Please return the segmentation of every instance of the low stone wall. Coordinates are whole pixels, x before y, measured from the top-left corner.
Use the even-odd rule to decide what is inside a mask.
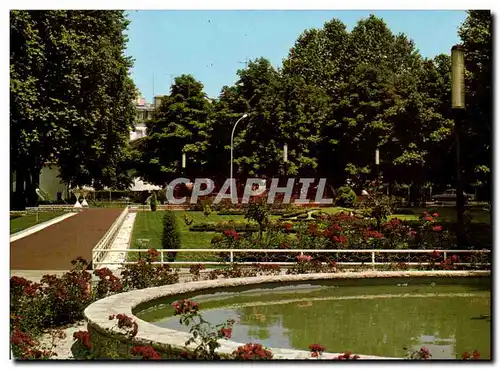
[[[98,341],[99,345],[106,342],[107,349],[115,346],[119,350],[123,350],[126,343],[122,337],[118,337],[111,332],[116,326],[116,322],[108,320],[110,315],[125,314],[133,317],[138,324],[138,334],[129,345],[149,345],[154,343],[161,352],[166,346],[170,352],[185,350],[185,343],[191,336],[187,333],[159,327],[133,316],[133,310],[138,306],[164,297],[224,287],[249,286],[281,282],[288,283],[327,280],[385,278],[425,278],[429,277],[444,278],[469,277],[490,277],[490,271],[398,271],[385,272],[369,271],[358,273],[330,273],[295,275],[263,276],[259,277],[202,281],[177,284],[132,291],[111,296],[91,304],[84,313],[90,329]],[[275,348],[270,348],[273,354],[274,359],[282,360],[311,359],[310,352],[306,351]],[[244,343],[222,340],[218,351],[222,354],[229,354]],[[360,355],[360,359],[396,359],[352,353]],[[330,359],[339,355],[339,353],[325,353],[322,359]]]

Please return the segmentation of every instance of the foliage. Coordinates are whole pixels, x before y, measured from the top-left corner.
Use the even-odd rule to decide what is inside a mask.
[[[311,355],[312,357],[316,357],[319,359],[325,350],[326,349],[323,345],[319,344],[311,344],[309,347],[310,352],[311,350]]]
[[[412,352],[408,352],[408,354],[407,358],[410,360],[427,360],[431,359],[432,356],[429,351],[426,347],[422,347],[420,350]]]
[[[163,217],[162,247],[164,249],[180,249],[181,247],[179,231],[177,227],[174,213],[171,211],[166,211]],[[175,260],[177,252],[168,253],[169,262]]]
[[[196,302],[189,300],[182,300],[172,303],[175,310],[174,315],[180,315],[180,324],[190,326],[190,332],[192,336],[185,344],[187,348],[192,343],[197,344],[192,353],[195,359],[200,360],[216,360],[221,358],[215,350],[221,345],[217,340],[231,338],[232,328],[234,320],[229,319],[225,322],[215,326],[204,319],[199,312],[199,307]]]
[[[150,205],[151,211],[156,211],[157,209],[157,197],[155,192],[152,193],[150,200]]]
[[[336,201],[336,205],[339,206],[349,208],[353,207],[356,201],[357,197],[355,193],[351,188],[347,186],[342,186],[344,187],[340,187],[337,191]]]
[[[95,291],[95,295],[97,299],[101,299],[111,294],[123,291],[123,285],[119,278],[114,275],[110,269],[106,268],[102,268],[94,270],[94,274],[99,278]]]
[[[237,348],[232,354],[232,355],[235,360],[272,360],[273,355],[270,351],[265,349],[261,344],[249,343],[244,345]]]
[[[160,253],[154,249],[149,249],[144,258],[139,259],[137,263],[133,264],[125,264],[124,269],[121,273],[121,281],[125,290],[134,289],[139,289],[159,286],[177,283],[179,279],[178,271],[169,267],[167,264],[161,265],[154,265],[153,262],[157,261],[158,257]]]
[[[44,275],[39,283],[29,281],[15,276],[11,278],[10,285],[11,302],[10,307],[11,314],[24,317],[19,324],[20,329],[25,332],[40,333],[41,329],[58,326],[74,322],[83,318],[83,310],[92,300],[90,285],[92,275],[86,271],[87,262],[80,257],[73,261],[73,269],[59,277],[52,275]]]
[[[71,10],[12,10],[10,20],[10,39],[12,46],[10,53],[10,91],[11,101],[10,118],[11,146],[11,169],[16,175],[16,206],[21,207],[35,202],[40,170],[46,163],[59,165],[62,180],[73,185],[86,185],[118,187],[128,185],[130,181],[125,166],[129,156],[128,142],[135,115],[134,99],[137,94],[129,73],[133,61],[124,54],[127,40],[125,33],[129,23],[124,11],[95,10],[91,11]]]
[[[19,316],[11,315],[11,334],[10,338],[12,353],[16,359],[25,360],[49,360],[58,355],[53,351],[56,346],[55,341],[65,339],[65,333],[62,331],[57,329],[50,332],[51,338],[51,345],[49,346],[43,345],[37,340],[33,338],[32,334],[23,331],[20,326],[20,321],[25,318]]]
[[[170,95],[164,96],[160,106],[155,112],[154,119],[147,123],[147,134],[143,144],[137,149],[135,164],[137,172],[147,181],[154,184],[163,185],[166,179],[175,175],[181,168],[182,153],[186,153],[187,168],[185,174],[198,173],[206,167],[207,157],[206,152],[210,144],[209,140],[211,133],[211,122],[209,118],[211,106],[203,90],[203,85],[192,76],[184,74],[176,78],[170,90]]]
[[[245,219],[256,222],[259,226],[259,239],[262,238],[262,234],[264,230],[269,222],[269,208],[267,204],[261,199],[250,203],[246,209],[245,214]]]

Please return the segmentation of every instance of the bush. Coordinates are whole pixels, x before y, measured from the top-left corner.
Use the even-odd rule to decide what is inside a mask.
[[[264,200],[260,199],[256,201],[251,203],[250,203],[246,209],[245,214],[245,219],[256,222],[259,226],[259,238],[261,238],[264,230],[269,222],[269,211],[270,211],[269,207]]]
[[[405,215],[411,215],[415,214],[415,211],[413,209],[405,208],[397,208],[394,210],[394,214]]]
[[[18,218],[22,216],[21,214],[10,214],[10,220],[12,220]]]
[[[11,315],[23,317],[19,325],[20,330],[37,334],[43,329],[75,322],[84,318],[83,311],[92,301],[90,285],[92,277],[86,270],[88,263],[80,257],[72,261],[74,268],[69,272],[60,277],[53,275],[44,275],[39,284],[14,275],[10,280],[10,311]]]
[[[158,257],[160,253],[154,249],[149,249],[144,260],[142,257],[136,264],[126,264],[125,269],[121,272],[122,282],[125,289],[140,289],[178,283],[179,279],[178,273],[176,269],[172,269],[167,265],[154,265],[153,262],[157,261]]]
[[[180,249],[181,247],[180,238],[178,230],[176,226],[175,216],[172,211],[166,211],[163,220],[162,249]],[[177,253],[173,252],[168,254],[168,261],[174,261]]]
[[[337,191],[336,201],[336,205],[348,208],[352,208],[356,202],[357,197],[355,193],[351,188],[347,186],[342,186],[344,187],[340,187]]]
[[[150,200],[150,205],[151,211],[156,211],[157,209],[157,197],[155,192],[154,191]]]
[[[166,190],[164,189],[158,191],[157,200],[163,205],[167,199],[166,196]]]
[[[191,226],[189,230],[193,232],[222,232],[228,229],[233,229],[239,232],[258,232],[259,228],[256,226],[251,224],[240,222],[221,222],[216,224],[212,223],[198,223]]]

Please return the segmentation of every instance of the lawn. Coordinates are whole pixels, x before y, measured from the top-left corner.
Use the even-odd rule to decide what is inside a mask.
[[[56,211],[58,212],[39,212],[37,217],[37,214],[29,214],[10,220],[10,234],[16,233],[31,227],[49,220],[62,215],[66,212]]]
[[[456,207],[430,207],[428,208],[412,208],[414,214],[407,215],[399,214],[393,215],[389,217],[391,218],[396,217],[403,220],[417,220],[425,212],[423,211],[428,211],[432,213],[437,212],[439,215],[440,221],[445,222],[452,223],[456,222]],[[479,207],[469,207],[468,211],[472,217],[472,223],[483,223],[489,225],[491,225],[489,212],[486,211]]]

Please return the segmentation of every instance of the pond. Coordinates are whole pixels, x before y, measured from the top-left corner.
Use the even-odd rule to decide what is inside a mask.
[[[190,329],[180,325],[178,317],[173,317],[172,302],[182,298],[191,298],[199,303],[203,317],[215,325],[229,318],[236,319],[231,340],[242,343],[253,342],[269,347],[307,350],[310,344],[319,343],[325,346],[328,352],[342,352],[349,351],[359,354],[393,357],[405,357],[405,348],[418,351],[423,345],[429,349],[433,359],[459,359],[464,351],[479,350],[482,358],[490,358],[491,327],[490,278],[427,278],[409,279],[334,280],[282,285],[278,284],[240,287],[166,298],[138,307],[134,313],[140,318],[161,327],[185,331]]]

